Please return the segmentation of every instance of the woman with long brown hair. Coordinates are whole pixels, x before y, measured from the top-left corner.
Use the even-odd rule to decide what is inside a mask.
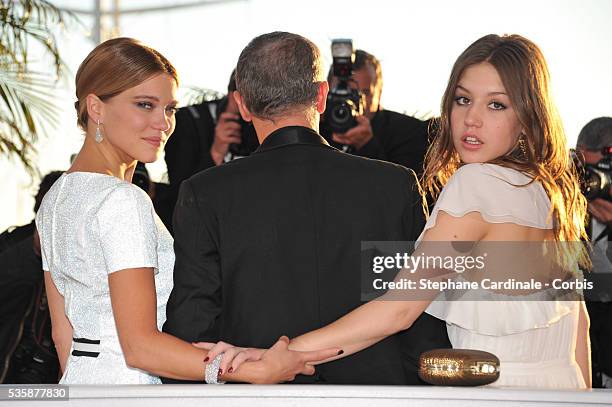
[[[438,246],[461,247],[456,242],[473,242],[471,253],[478,247],[492,247],[504,241],[501,252],[509,262],[486,268],[485,277],[491,279],[517,272],[514,268],[521,260],[524,267],[513,276],[536,277],[539,281],[551,276],[536,266],[547,263],[521,252],[512,253],[513,246],[531,248],[549,243],[552,264],[571,274],[578,264],[588,265],[588,259],[579,239],[585,237],[584,226],[586,202],[580,191],[573,165],[569,157],[562,126],[551,100],[547,65],[539,47],[520,35],[486,35],[470,45],[459,57],[454,65],[442,102],[440,127],[427,155],[423,182],[427,191],[437,200],[419,241],[418,252],[435,253]],[[446,321],[449,337],[454,348],[480,349],[494,353],[501,361],[501,375],[495,385],[552,388],[590,388],[590,362],[588,338],[588,320],[583,301],[557,297],[544,301],[547,290],[533,290],[522,296],[509,296],[517,293],[511,289],[488,293],[486,298],[502,298],[504,301],[467,301],[460,295],[453,301],[433,300],[435,294],[417,296],[410,294],[399,297],[387,294],[358,308],[330,325],[293,339],[290,348],[301,350],[340,345],[347,355],[356,352],[398,331],[409,328],[416,318],[424,311]],[[257,357],[257,353],[249,350],[234,359],[234,369],[243,360]],[[211,352],[215,355],[229,346],[219,343]],[[428,274],[434,281],[441,274]],[[402,270],[398,276],[411,276]]]

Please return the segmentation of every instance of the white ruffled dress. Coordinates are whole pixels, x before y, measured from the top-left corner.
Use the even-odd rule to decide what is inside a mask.
[[[453,348],[482,350],[495,354],[500,360],[500,378],[490,386],[516,386],[521,387],[578,389],[587,387],[575,358],[575,352],[580,301],[548,300],[503,301],[503,295],[490,292],[486,296],[492,301],[471,301],[464,299],[456,301],[444,301],[442,295],[432,302],[426,310],[429,314],[446,321],[449,338]],[[551,229],[552,225],[548,219],[550,201],[541,184],[536,181],[524,187],[513,186],[528,184],[531,179],[519,171],[491,164],[469,164],[461,167],[451,178],[441,193],[423,232],[433,227],[436,223],[437,214],[442,211],[458,218],[470,212],[479,212],[486,221],[492,223],[512,223],[540,229]]]

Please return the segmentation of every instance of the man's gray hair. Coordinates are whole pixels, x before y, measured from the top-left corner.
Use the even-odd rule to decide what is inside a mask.
[[[244,48],[239,57],[236,69],[236,83],[237,89],[241,95],[248,110],[256,117],[267,120],[273,120],[286,113],[315,105],[322,76],[322,67],[319,48],[309,40],[299,35],[286,32],[273,32],[256,37]]]
[[[612,117],[600,117],[592,120],[583,127],[577,139],[577,144],[591,150],[598,150],[612,145]]]

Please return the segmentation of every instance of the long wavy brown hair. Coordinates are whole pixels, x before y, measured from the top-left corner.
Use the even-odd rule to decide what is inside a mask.
[[[519,35],[500,35],[490,34],[479,39],[469,46],[458,58],[453,67],[441,104],[441,115],[434,138],[425,158],[425,168],[422,178],[423,190],[435,200],[449,179],[462,164],[452,142],[450,117],[457,85],[465,69],[472,65],[484,62],[491,64],[499,75],[525,133],[525,152],[519,147],[519,142],[509,153],[489,162],[523,172],[542,184],[551,202],[554,238],[558,242],[575,242],[588,237],[585,232],[586,200],[581,192],[575,167],[569,155],[563,126],[552,100],[548,68],[541,50],[531,41]],[[582,244],[562,244],[561,249],[563,260],[572,260],[587,268],[590,264],[587,253]]]

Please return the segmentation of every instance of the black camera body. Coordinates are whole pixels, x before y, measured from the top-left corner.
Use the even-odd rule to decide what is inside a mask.
[[[334,39],[331,46],[333,61],[333,74],[338,80],[337,85],[329,91],[328,95],[326,108],[322,122],[334,132],[339,133],[344,133],[357,125],[356,117],[363,114],[364,105],[362,96],[358,90],[353,88],[349,85],[353,69],[354,55],[351,39]]]
[[[612,197],[610,193],[612,186],[612,146],[607,146],[602,149],[603,158],[595,164],[586,164],[582,166],[581,183],[582,191],[583,193],[589,201],[600,198],[612,202]]]

